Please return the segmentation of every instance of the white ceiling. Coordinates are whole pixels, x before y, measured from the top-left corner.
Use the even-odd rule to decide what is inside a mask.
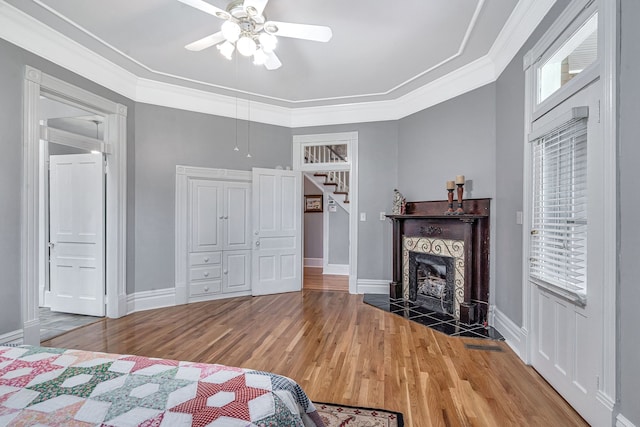
[[[223,93],[225,89],[236,89],[262,96],[262,101],[285,106],[314,105],[394,99],[451,71],[486,55],[515,7],[517,0],[406,0],[402,2],[373,0],[271,0],[264,11],[268,19],[329,26],[334,33],[328,44],[280,37],[277,52],[284,66],[274,72],[253,65],[249,58],[238,58],[236,75],[234,61],[224,60],[215,47],[199,52],[186,51],[183,45],[217,31],[223,21],[174,0],[110,0],[106,2],[67,0],[6,0],[10,4],[135,74],[142,77]],[[222,9],[226,8],[227,0],[206,0]]]

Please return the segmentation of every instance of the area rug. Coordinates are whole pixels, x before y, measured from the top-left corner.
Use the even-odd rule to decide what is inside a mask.
[[[386,410],[339,405],[327,403],[322,403],[314,402],[315,407],[324,423],[326,427],[404,427],[403,416],[401,413]]]

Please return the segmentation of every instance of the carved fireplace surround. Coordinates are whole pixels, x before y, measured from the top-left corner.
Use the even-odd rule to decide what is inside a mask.
[[[408,253],[415,251],[430,254],[453,257],[456,265],[455,315],[465,324],[480,323],[487,320],[489,288],[489,227],[490,199],[466,199],[464,203],[465,215],[445,215],[448,205],[448,201],[430,201],[408,202],[406,206],[406,213],[402,215],[389,215],[393,222],[393,279],[390,285],[390,297],[409,299],[409,282]]]

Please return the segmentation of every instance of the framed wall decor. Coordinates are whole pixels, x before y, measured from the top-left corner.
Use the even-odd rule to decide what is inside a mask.
[[[323,212],[323,204],[322,195],[305,195],[305,203],[304,208],[305,206],[304,213],[311,212]]]

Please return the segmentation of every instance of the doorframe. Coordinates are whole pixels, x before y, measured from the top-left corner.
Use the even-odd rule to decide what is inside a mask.
[[[602,128],[602,142],[609,141],[603,148],[604,156],[602,160],[603,176],[603,203],[602,224],[595,225],[603,228],[602,255],[602,269],[603,285],[600,297],[602,312],[601,321],[602,363],[600,367],[596,397],[604,410],[612,414],[616,411],[617,376],[616,372],[617,336],[617,248],[618,244],[617,209],[617,111],[616,107],[617,69],[617,2],[602,0],[573,0],[528,53],[524,56],[523,67],[525,74],[525,96],[523,192],[524,224],[530,224],[530,201],[532,190],[530,180],[531,168],[530,164],[529,135],[532,129],[532,122],[599,77],[601,86],[599,114]],[[535,64],[554,47],[564,42],[581,23],[581,18],[590,14],[593,9],[598,11],[599,53],[598,64],[581,78],[575,78],[536,107]],[[527,363],[531,364],[532,340],[530,332],[532,324],[531,300],[533,296],[528,281],[529,245],[530,231],[523,227],[522,312],[522,334],[525,340],[525,347],[520,357]]]
[[[302,160],[303,151],[301,147],[305,144],[331,144],[346,143],[348,146],[350,165],[349,202],[350,200],[349,239],[350,246],[349,251],[349,293],[354,294],[358,293],[357,279],[358,233],[358,131],[351,132],[301,135],[293,135],[293,169],[301,172],[318,170],[318,166],[310,165],[307,169]],[[302,202],[303,191],[298,196]]]
[[[127,152],[126,133],[127,107],[104,98],[42,72],[35,68],[26,65],[23,89],[23,129],[22,146],[23,150],[21,247],[21,305],[23,329],[23,341],[27,344],[38,344],[40,340],[39,299],[39,268],[40,252],[39,219],[40,197],[39,181],[41,156],[40,141],[43,130],[39,123],[40,95],[105,116],[103,151],[106,155],[107,162],[106,193],[106,290],[107,316],[113,318],[121,317],[126,314],[126,221],[127,205],[126,156]]]

